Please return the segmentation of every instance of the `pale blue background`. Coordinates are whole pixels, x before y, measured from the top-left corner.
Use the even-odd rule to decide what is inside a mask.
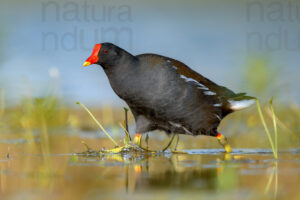
[[[300,33],[300,6],[298,11],[299,21],[285,20],[284,22],[267,20],[263,23],[259,18],[248,20],[246,16],[247,6],[247,1],[170,1],[105,1],[87,1],[89,5],[93,5],[98,13],[108,12],[109,6],[115,6],[118,10],[122,4],[130,7],[131,19],[124,22],[118,19],[119,11],[115,9],[111,14],[112,20],[105,19],[100,22],[84,20],[83,1],[74,1],[79,8],[79,20],[70,22],[62,19],[56,21],[54,9],[48,8],[45,21],[42,20],[42,2],[48,1],[30,1],[7,2],[1,1],[0,13],[1,35],[0,88],[5,88],[11,106],[25,96],[41,96],[49,94],[55,94],[63,98],[72,106],[77,100],[89,105],[119,105],[123,102],[114,94],[102,69],[96,65],[86,68],[80,67],[86,58],[90,55],[91,51],[78,48],[68,51],[61,49],[56,50],[48,42],[47,50],[42,48],[42,34],[46,32],[53,32],[60,36],[75,29],[84,31],[84,45],[92,48],[95,42],[93,36],[95,29],[107,28],[111,27],[116,28],[128,27],[132,32],[132,46],[129,46],[127,36],[120,37],[119,45],[134,54],[150,52],[166,55],[182,61],[197,71],[220,84],[230,87],[236,92],[247,91],[243,79],[240,75],[246,65],[248,59],[252,56],[268,56],[273,64],[280,72],[280,78],[278,87],[289,88],[288,98],[297,103],[300,102],[299,90]],[[268,34],[281,28],[286,29],[290,35],[289,42],[299,45],[297,51],[292,51],[282,48],[278,51],[261,51],[257,49],[247,50],[247,33],[256,31],[262,34]],[[66,11],[65,7],[69,1],[56,1],[59,6],[61,18]],[[53,68],[58,70],[60,78],[50,78],[49,73],[50,68],[54,74]],[[268,4],[265,0],[264,13],[269,15]],[[66,39],[66,45],[73,45],[72,40]],[[112,35],[107,41],[116,43]],[[289,14],[287,6],[282,14]],[[251,11],[251,17],[255,16],[256,11]]]

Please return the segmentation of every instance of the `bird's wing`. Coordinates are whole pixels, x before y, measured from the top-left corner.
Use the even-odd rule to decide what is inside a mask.
[[[211,91],[216,93],[217,95],[229,98],[235,96],[235,93],[225,87],[220,86],[208,79],[203,76],[190,68],[183,63],[174,59],[170,59],[170,65],[171,63],[172,67],[176,67],[179,74],[185,77],[190,78],[195,80],[206,87]]]
[[[206,94],[212,93],[210,94],[215,93],[217,97],[218,97],[222,104],[223,109],[227,110],[238,110],[247,107],[252,104],[255,98],[250,96],[246,96],[246,93],[235,93],[231,90],[223,86],[221,86],[206,78],[189,67],[183,63],[177,60],[163,56],[154,54],[140,54],[142,55],[138,55],[138,57],[146,57],[154,59],[156,59],[156,62],[165,62],[160,64],[164,65],[165,64],[171,68],[175,68],[177,71],[182,77],[192,81],[194,81],[198,83],[208,90]]]
[[[226,111],[230,112],[233,110],[239,110],[248,107],[254,103],[256,98],[250,96],[246,96],[246,93],[235,93],[229,89],[223,86],[218,85],[212,81],[206,78],[200,74],[190,68],[183,63],[174,59],[167,59],[167,62],[169,62],[171,66],[177,68],[178,73],[188,78],[196,80],[198,82],[206,87],[210,91],[216,94],[216,95],[222,103],[222,107],[225,113]]]

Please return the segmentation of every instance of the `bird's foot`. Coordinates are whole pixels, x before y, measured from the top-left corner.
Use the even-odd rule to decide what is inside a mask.
[[[224,145],[225,152],[227,153],[231,153],[232,151],[232,150],[231,146],[227,143],[228,144]]]

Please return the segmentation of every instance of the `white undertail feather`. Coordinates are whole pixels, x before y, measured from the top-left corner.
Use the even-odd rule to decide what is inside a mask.
[[[255,100],[253,99],[247,99],[245,100],[231,100],[227,101],[230,103],[230,108],[233,110],[240,110],[246,108],[250,106],[254,103],[255,103]]]

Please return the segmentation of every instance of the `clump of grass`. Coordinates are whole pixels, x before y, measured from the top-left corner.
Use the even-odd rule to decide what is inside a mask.
[[[91,117],[96,123],[100,128],[106,135],[111,142],[116,146],[118,146],[118,144],[107,132],[104,128],[94,116],[85,105],[84,105],[79,102],[75,103],[79,105],[86,110]]]
[[[25,98],[21,101],[20,105],[13,109],[14,110],[9,111],[10,115],[10,119],[9,123],[11,128],[18,129],[20,126],[26,130],[32,130],[36,129],[41,130],[43,127],[43,119],[46,123],[48,128],[56,128],[65,127],[68,123],[68,112],[64,108],[60,100],[59,100],[53,96],[49,96],[41,98]]]
[[[269,129],[267,125],[261,109],[259,101],[256,98],[256,102],[258,111],[261,121],[263,125],[272,149],[273,154],[275,159],[278,159],[278,138],[277,140],[278,136],[277,125],[276,117],[273,106],[273,99],[271,99],[269,103],[271,110],[272,114],[272,118],[274,130],[274,138],[275,142],[273,142],[273,138],[272,137]]]
[[[137,152],[146,151],[151,153],[155,153],[155,151],[151,151],[142,147],[130,144],[129,143],[130,140],[131,142],[130,135],[128,132],[128,127],[126,119],[123,127],[122,123],[119,123],[120,127],[124,130],[126,137],[124,140],[124,142],[125,146],[118,146],[117,142],[110,136],[99,122],[89,110],[88,108],[79,102],[75,103],[77,104],[84,108],[100,128],[106,135],[112,143],[114,143],[116,147],[115,148],[106,150],[107,149],[103,149],[99,151],[95,151],[91,150],[85,142],[81,142],[86,146],[87,150],[87,152],[80,153],[80,155],[90,155],[92,154],[97,156],[105,153],[111,154],[115,154],[125,152]]]

